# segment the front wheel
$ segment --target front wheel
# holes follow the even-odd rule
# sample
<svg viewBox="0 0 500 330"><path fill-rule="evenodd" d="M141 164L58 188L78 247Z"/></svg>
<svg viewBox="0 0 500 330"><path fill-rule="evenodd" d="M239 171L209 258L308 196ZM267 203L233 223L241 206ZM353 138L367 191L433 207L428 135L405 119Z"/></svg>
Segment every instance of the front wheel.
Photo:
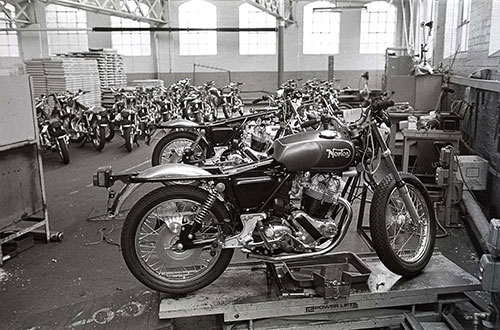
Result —
<svg viewBox="0 0 500 330"><path fill-rule="evenodd" d="M436 221L433 205L428 192L420 180L413 175L406 173L400 174L408 189L409 197L413 204L419 217L418 219L412 219L398 190L394 176L390 174L379 183L374 193L370 210L370 231L375 249L380 259L387 268L393 272L404 277L412 277L420 273L429 262L433 252L435 243Z"/></svg>
<svg viewBox="0 0 500 330"><path fill-rule="evenodd" d="M207 153L208 145L202 140L199 141L198 145L193 146L197 138L195 133L184 131L177 131L168 134L158 141L154 148L152 156L152 166L169 163L180 163L184 161L186 149L190 147L189 154L190 152L189 158L193 163L200 162L204 160Z"/></svg>
<svg viewBox="0 0 500 330"><path fill-rule="evenodd" d="M134 138L134 134L132 132L132 127L124 127L123 130L123 137L125 141L125 146L128 152L131 152L133 149Z"/></svg>
<svg viewBox="0 0 500 330"><path fill-rule="evenodd" d="M105 137L106 132L105 131L105 127L99 125L98 121L94 119L91 123L90 133L91 137L91 141L94 147L97 151L102 151L105 145L106 140Z"/></svg>
<svg viewBox="0 0 500 330"><path fill-rule="evenodd" d="M109 122L107 126L105 128L105 138L106 142L108 142L112 141L115 135L115 125L111 122Z"/></svg>
<svg viewBox="0 0 500 330"><path fill-rule="evenodd" d="M61 139L56 139L57 146L57 150L59 155L61 159L64 164L69 164L70 160L69 156L68 143L63 139L65 138L59 138Z"/></svg>
<svg viewBox="0 0 500 330"><path fill-rule="evenodd" d="M225 219L229 219L229 215L223 204L217 199L201 223L194 221L202 206L208 198L208 193L203 189L185 186L169 186L154 190L143 197L135 204L127 216L122 229L121 238L122 255L129 269L136 278L145 285L154 290L176 295L183 295L207 286L214 281L224 272L230 261L233 253L233 249L223 249L217 242L224 232L221 226Z"/></svg>

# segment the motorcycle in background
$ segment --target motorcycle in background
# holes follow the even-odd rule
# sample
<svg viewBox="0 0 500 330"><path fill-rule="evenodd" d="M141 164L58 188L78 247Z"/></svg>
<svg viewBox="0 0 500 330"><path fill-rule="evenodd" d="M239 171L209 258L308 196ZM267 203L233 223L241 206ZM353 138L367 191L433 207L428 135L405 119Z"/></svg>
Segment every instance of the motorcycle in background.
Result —
<svg viewBox="0 0 500 330"><path fill-rule="evenodd" d="M39 139L41 146L48 150L56 151L64 164L69 164L70 160L69 151L69 136L64 128L62 119L58 117L57 113L51 114L49 108L49 106L46 95L41 95L35 102L39 132Z"/></svg>

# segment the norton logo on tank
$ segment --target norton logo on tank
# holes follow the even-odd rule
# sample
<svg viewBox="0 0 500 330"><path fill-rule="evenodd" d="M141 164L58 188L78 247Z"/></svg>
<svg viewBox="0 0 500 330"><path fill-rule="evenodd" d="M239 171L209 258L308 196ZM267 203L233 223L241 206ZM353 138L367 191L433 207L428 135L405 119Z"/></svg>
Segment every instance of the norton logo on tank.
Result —
<svg viewBox="0 0 500 330"><path fill-rule="evenodd" d="M329 148L331 149L326 149L327 154L327 158L345 158L347 159L351 157L351 152L350 150L346 148L341 149L333 148Z"/></svg>

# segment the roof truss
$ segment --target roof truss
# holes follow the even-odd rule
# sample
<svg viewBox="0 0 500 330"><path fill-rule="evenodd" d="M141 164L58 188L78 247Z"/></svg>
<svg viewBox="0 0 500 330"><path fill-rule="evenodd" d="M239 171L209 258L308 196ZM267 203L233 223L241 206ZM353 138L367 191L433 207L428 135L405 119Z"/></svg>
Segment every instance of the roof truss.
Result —
<svg viewBox="0 0 500 330"><path fill-rule="evenodd" d="M3 13L5 15L0 16L0 20L20 24L31 24L36 23L34 12L31 0L0 0L0 13ZM7 5L10 5L14 7L14 12L10 9L13 8Z"/></svg>
<svg viewBox="0 0 500 330"><path fill-rule="evenodd" d="M292 15L293 3L297 0L244 0L249 4L260 9L261 10L275 17L279 20L284 21L288 23L294 23Z"/></svg>
<svg viewBox="0 0 500 330"><path fill-rule="evenodd" d="M44 2L61 5L98 13L102 13L149 23L154 24L167 24L168 20L167 5L166 7L167 0L40 0Z"/></svg>

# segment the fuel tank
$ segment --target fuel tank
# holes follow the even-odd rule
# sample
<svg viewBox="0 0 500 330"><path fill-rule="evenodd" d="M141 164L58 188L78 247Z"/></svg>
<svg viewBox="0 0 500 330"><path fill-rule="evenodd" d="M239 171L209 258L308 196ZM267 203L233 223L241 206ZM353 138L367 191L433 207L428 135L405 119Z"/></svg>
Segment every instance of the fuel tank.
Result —
<svg viewBox="0 0 500 330"><path fill-rule="evenodd" d="M325 131L309 131L283 137L276 140L273 145L273 158L286 166L287 170L292 171L341 171L348 168L354 160L354 146L350 139L345 135L336 131L329 130Z"/></svg>

